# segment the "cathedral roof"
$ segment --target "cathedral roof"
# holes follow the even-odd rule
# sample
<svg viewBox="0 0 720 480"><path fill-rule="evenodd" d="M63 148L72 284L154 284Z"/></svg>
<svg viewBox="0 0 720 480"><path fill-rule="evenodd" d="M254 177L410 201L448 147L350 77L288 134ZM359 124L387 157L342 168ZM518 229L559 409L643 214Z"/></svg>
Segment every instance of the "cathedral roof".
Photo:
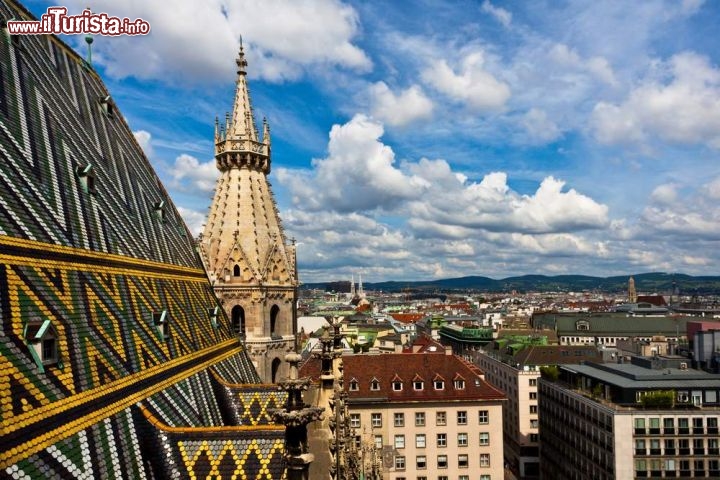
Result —
<svg viewBox="0 0 720 480"><path fill-rule="evenodd" d="M0 328L0 470L18 478L204 478L209 471L225 479L238 472L253 479L263 470L275 478L280 477L284 429L269 421L268 410L284 404L284 396L273 387L258 384L259 378L216 298L195 252L193 239L106 87L93 68L54 36L24 36L0 41ZM0 0L0 18L33 19L27 10L9 0Z"/></svg>

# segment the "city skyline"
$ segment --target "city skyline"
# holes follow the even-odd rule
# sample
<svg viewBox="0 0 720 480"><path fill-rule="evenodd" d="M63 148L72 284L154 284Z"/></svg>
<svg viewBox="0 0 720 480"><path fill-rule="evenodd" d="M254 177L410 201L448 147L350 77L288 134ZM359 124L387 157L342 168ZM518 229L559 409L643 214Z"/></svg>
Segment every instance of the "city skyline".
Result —
<svg viewBox="0 0 720 480"><path fill-rule="evenodd" d="M269 118L273 143L271 180L287 235L298 238L299 275L304 282L344 278L361 271L366 282L444 278L477 275L499 278L530 273L610 276L651 270L715 275L720 235L720 161L720 69L717 52L720 41L712 35L719 13L717 5L700 1L648 2L633 7L617 2L530 3L519 5L502 2L419 2L416 10L359 2L211 2L202 12L183 2L171 10L155 4L95 2L92 10L147 20L153 29L148 37L96 37L93 46L93 62L194 234L202 228L217 174L212 147L214 117L223 117L234 93L234 62L241 32L247 56L250 88L257 122ZM37 17L51 4L33 1L29 6ZM84 55L83 37L64 37ZM78 13L86 4L68 1L69 12Z"/></svg>

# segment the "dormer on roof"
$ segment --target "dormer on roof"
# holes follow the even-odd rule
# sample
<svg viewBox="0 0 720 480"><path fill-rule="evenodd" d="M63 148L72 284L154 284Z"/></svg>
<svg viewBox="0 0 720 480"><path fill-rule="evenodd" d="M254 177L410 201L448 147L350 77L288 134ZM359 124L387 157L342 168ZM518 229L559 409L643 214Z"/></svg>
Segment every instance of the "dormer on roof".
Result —
<svg viewBox="0 0 720 480"><path fill-rule="evenodd" d="M453 379L453 385L455 390L464 390L465 388L465 380L460 373L456 373L455 377Z"/></svg>
<svg viewBox="0 0 720 480"><path fill-rule="evenodd" d="M24 332L25 341L29 348L29 351L40 371L44 373L45 367L57 364L62 369L62 365L60 358L58 344L58 336L55 328L50 320L32 320L25 325Z"/></svg>
<svg viewBox="0 0 720 480"><path fill-rule="evenodd" d="M445 380L440 374L436 374L433 379L433 385L435 390L444 390L445 386Z"/></svg>
<svg viewBox="0 0 720 480"><path fill-rule="evenodd" d="M354 377L350 380L349 385L349 390L352 391L358 391L359 389L359 384L358 380Z"/></svg>
<svg viewBox="0 0 720 480"><path fill-rule="evenodd" d="M157 330L162 341L166 341L169 339L170 333L168 318L167 314L167 310L163 310L160 312L153 312L152 317L153 323Z"/></svg>
<svg viewBox="0 0 720 480"><path fill-rule="evenodd" d="M395 375L391 380L392 390L395 391L402 391L403 389L403 381L396 373Z"/></svg>
<svg viewBox="0 0 720 480"><path fill-rule="evenodd" d="M375 377L374 376L371 380L370 385L370 390L373 391L379 391L380 389L380 381Z"/></svg>
<svg viewBox="0 0 720 480"><path fill-rule="evenodd" d="M95 183L95 176L93 167L90 163L85 165L80 167L77 167L75 172L79 183L82 189L85 193L96 194Z"/></svg>
<svg viewBox="0 0 720 480"><path fill-rule="evenodd" d="M424 380L419 374L415 374L415 375L412 380L413 384L413 389L417 391L420 391L424 389Z"/></svg>

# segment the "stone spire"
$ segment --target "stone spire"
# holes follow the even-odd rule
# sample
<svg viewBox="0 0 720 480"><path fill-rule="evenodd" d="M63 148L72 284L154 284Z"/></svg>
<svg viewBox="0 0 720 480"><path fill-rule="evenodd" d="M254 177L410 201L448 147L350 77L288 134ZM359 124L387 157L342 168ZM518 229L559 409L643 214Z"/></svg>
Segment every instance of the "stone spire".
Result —
<svg viewBox="0 0 720 480"><path fill-rule="evenodd" d="M629 278L628 285L628 301L631 303L636 303L637 301L637 295L634 278L632 276Z"/></svg>
<svg viewBox="0 0 720 480"><path fill-rule="evenodd" d="M210 280L240 336L244 338L261 377L270 383L287 375L287 365L280 359L294 348L295 318L294 302L296 297L297 279L294 244L287 243L267 176L271 170L270 128L267 121L263 121L263 139L259 141L247 81L247 63L241 42L236 62L237 68L236 88L232 114L226 114L224 124L216 118L214 135L216 166L220 172L212 203L200 243L200 251ZM281 377L277 377L278 369L283 370Z"/></svg>

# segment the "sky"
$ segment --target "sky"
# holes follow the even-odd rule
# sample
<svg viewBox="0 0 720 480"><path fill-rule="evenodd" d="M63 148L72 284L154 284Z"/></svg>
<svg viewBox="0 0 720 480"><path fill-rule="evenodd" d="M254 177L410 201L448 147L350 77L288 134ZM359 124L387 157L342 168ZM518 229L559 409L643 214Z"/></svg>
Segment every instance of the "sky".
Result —
<svg viewBox="0 0 720 480"><path fill-rule="evenodd" d="M271 128L273 150L270 180L287 236L297 238L301 282L314 282L362 276L363 281L420 280L476 275L498 278L527 274L578 274L608 276L658 271L717 276L720 250L720 2L696 0L647 0L636 2L603 0L453 1L228 0L153 2L142 0L69 0L64 4L72 14L89 5L93 11L147 20L152 32L146 37L95 37L92 61L194 235L201 233L217 177L212 144L214 121L232 108L237 53L241 34L246 54L251 96L258 126L265 116ZM39 17L51 3L35 0L26 5ZM81 36L63 38L84 55L86 47Z"/></svg>

